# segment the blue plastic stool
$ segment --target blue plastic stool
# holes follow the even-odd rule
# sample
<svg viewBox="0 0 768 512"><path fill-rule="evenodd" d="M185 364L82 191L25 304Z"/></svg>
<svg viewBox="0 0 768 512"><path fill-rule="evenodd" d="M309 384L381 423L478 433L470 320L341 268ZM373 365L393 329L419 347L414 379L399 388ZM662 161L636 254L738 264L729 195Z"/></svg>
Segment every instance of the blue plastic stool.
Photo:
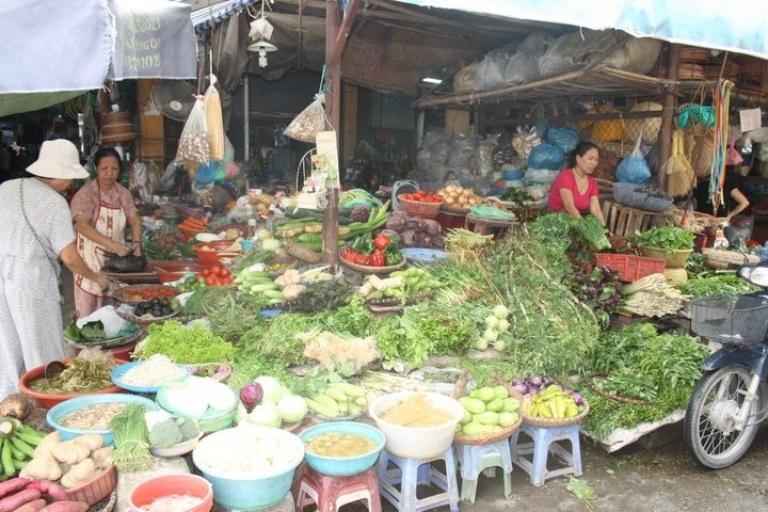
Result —
<svg viewBox="0 0 768 512"><path fill-rule="evenodd" d="M512 461L530 475L532 484L536 486L543 485L546 479L569 474L576 476L582 476L582 470L579 433L579 425L575 424L559 427L542 427L524 423L510 438ZM566 462L568 466L552 470L547 469L547 462L550 452ZM518 437L521 432L529 436L533 442L518 444ZM572 452L568 452L562 445L556 441L570 440ZM523 455L532 455L533 457L531 461Z"/></svg>
<svg viewBox="0 0 768 512"><path fill-rule="evenodd" d="M380 494L400 512L420 512L443 506L449 505L451 512L459 512L459 496L455 465L452 447L448 447L443 453L431 458L422 459L402 458L390 453L386 450L382 451L378 467ZM443 492L419 499L417 495L417 486L433 484ZM444 461L446 473L442 473L432 466L432 463L440 460Z"/></svg>
<svg viewBox="0 0 768 512"><path fill-rule="evenodd" d="M475 502L478 479L481 472L489 478L495 477L495 468L499 467L503 470L504 488L504 494L507 499L512 499L511 478L511 473L513 469L509 439L505 438L494 442L481 445L472 445L455 443L454 447L459 464L462 479L461 490L461 500L471 504Z"/></svg>

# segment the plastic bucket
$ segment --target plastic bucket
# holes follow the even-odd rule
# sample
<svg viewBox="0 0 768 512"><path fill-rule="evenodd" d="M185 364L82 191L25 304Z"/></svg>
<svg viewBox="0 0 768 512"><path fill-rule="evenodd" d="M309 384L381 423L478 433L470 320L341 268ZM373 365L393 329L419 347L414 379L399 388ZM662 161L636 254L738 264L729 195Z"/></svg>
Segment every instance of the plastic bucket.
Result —
<svg viewBox="0 0 768 512"><path fill-rule="evenodd" d="M155 500L173 495L182 496L188 496L202 500L199 504L184 510L184 512L209 512L213 507L213 486L205 478L190 474L174 474L152 478L140 484L133 489L130 495L130 501L131 511L139 511L142 507L152 504Z"/></svg>

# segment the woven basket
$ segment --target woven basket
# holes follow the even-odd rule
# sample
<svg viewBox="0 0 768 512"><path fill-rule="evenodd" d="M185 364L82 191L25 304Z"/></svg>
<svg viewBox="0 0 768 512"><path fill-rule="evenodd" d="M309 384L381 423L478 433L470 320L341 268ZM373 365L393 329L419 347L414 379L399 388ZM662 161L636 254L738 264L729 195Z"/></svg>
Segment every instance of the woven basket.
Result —
<svg viewBox="0 0 768 512"><path fill-rule="evenodd" d="M638 119L627 119L624 123L624 141L628 144L634 145L639 135L645 144L652 145L658 137L661 127L661 113L663 106L659 103L647 101L649 102L640 102L631 108L629 112L658 112L658 117L649 117Z"/></svg>
<svg viewBox="0 0 768 512"><path fill-rule="evenodd" d="M578 415L570 418L554 419L550 419L530 416L526 415L524 410L522 415L524 423L536 426L547 427L558 427L576 424L580 424L587 415L589 413L590 407L586 399L584 402L584 410Z"/></svg>
<svg viewBox="0 0 768 512"><path fill-rule="evenodd" d="M520 416L517 422L510 426L499 431L484 435L471 436L458 433L454 435L454 443L469 445L483 445L495 442L507 438L517 431L522 424L523 420L522 416Z"/></svg>
<svg viewBox="0 0 768 512"><path fill-rule="evenodd" d="M140 329L135 332L124 336L109 339L89 341L79 341L69 338L66 331L64 331L65 340L75 348L80 349L99 347L102 349L107 349L119 347L135 342L143 333Z"/></svg>
<svg viewBox="0 0 768 512"><path fill-rule="evenodd" d="M666 278L667 282L670 286L675 286L679 284L686 283L688 280L688 276L687 271L683 268L671 268L663 270L663 274Z"/></svg>
<svg viewBox="0 0 768 512"><path fill-rule="evenodd" d="M679 54L679 61L683 63L699 63L706 62L711 56L711 52L709 49L691 46L680 47Z"/></svg>
<svg viewBox="0 0 768 512"><path fill-rule="evenodd" d="M664 249L648 246L639 246L639 251L643 256L665 260L666 266L667 269L674 268L683 268L688 258L693 251L692 249L680 250L668 252Z"/></svg>
<svg viewBox="0 0 768 512"><path fill-rule="evenodd" d="M702 251L703 258L705 266L714 269L727 269L731 265L740 265L745 263L745 258L741 253L734 251L724 250L709 248L704 248ZM748 263L758 263L761 259L760 257L753 255L748 255L747 260Z"/></svg>
<svg viewBox="0 0 768 512"><path fill-rule="evenodd" d="M66 490L66 495L70 501L81 501L93 505L99 502L109 495L115 490L117 483L117 470L115 465L110 465L108 468L88 482L80 486Z"/></svg>
<svg viewBox="0 0 768 512"><path fill-rule="evenodd" d="M287 240L284 245L286 252L290 255L304 262L315 264L322 261L322 254L311 250L299 244Z"/></svg>
<svg viewBox="0 0 768 512"><path fill-rule="evenodd" d="M470 209L469 208L465 208L449 205L442 203L440 206L440 211L452 214L460 215L464 215L468 213Z"/></svg>
<svg viewBox="0 0 768 512"><path fill-rule="evenodd" d="M399 209L404 211L410 215L416 216L428 219L432 219L436 218L440 210L441 203L429 203L417 201L414 201L403 198L403 194L398 196Z"/></svg>
<svg viewBox="0 0 768 512"><path fill-rule="evenodd" d="M704 69L702 65L690 63L683 63L678 66L678 79L682 80L705 81Z"/></svg>
<svg viewBox="0 0 768 512"><path fill-rule="evenodd" d="M706 80L716 80L720 79L720 74L722 70L722 78L736 82L739 70L739 65L731 61L727 61L724 65L720 63L707 64L703 66L703 69Z"/></svg>
<svg viewBox="0 0 768 512"><path fill-rule="evenodd" d="M111 492L109 496L98 503L91 506L90 512L112 512L114 509L117 502L117 489Z"/></svg>
<svg viewBox="0 0 768 512"><path fill-rule="evenodd" d="M589 388L594 392L599 395L619 402L632 404L635 405L648 405L649 402L639 399L610 394L604 391L597 386L594 381L596 379L604 379L608 377L608 373L596 373L586 378L585 381Z"/></svg>
<svg viewBox="0 0 768 512"><path fill-rule="evenodd" d="M406 266L407 262L405 259L396 265L384 266L374 267L376 266L361 265L348 261L340 257L341 264L350 269L365 274L386 274L400 269Z"/></svg>

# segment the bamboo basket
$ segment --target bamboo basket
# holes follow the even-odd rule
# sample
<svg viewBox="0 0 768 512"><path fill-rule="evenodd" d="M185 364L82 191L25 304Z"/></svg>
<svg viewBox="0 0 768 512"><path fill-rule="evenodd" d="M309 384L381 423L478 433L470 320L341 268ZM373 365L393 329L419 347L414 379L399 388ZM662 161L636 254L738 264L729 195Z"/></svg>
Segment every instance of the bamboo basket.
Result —
<svg viewBox="0 0 768 512"><path fill-rule="evenodd" d="M687 271L683 268L669 268L663 270L663 274L666 278L667 282L670 286L675 286L684 283L688 281L688 276Z"/></svg>
<svg viewBox="0 0 768 512"><path fill-rule="evenodd" d="M760 257L753 255L748 255L746 262L744 256L737 251L723 250L711 248L703 248L702 253L705 266L714 269L727 269L731 265L740 265L746 263L758 263L761 259Z"/></svg>
<svg viewBox="0 0 768 512"><path fill-rule="evenodd" d="M346 260L341 257L339 260L341 264L350 269L365 274L386 274L400 269L406 266L407 262L405 258L400 263L393 265L375 267L377 266L360 265Z"/></svg>
<svg viewBox="0 0 768 512"><path fill-rule="evenodd" d="M662 248L647 246L639 246L639 252L644 256L662 259L666 261L666 268L683 268L688 258L693 251L692 249L678 250L669 252Z"/></svg>
<svg viewBox="0 0 768 512"><path fill-rule="evenodd" d="M617 395L613 395L604 391L594 383L595 379L605 379L610 375L606 373L596 373L586 378L585 381L588 387L594 392L599 395L619 402L637 405L648 405L649 401Z"/></svg>
<svg viewBox="0 0 768 512"><path fill-rule="evenodd" d="M93 505L99 502L108 496L115 490L117 483L117 470L115 465L111 465L95 477L83 485L66 490L66 495L70 501L81 501Z"/></svg>
<svg viewBox="0 0 768 512"><path fill-rule="evenodd" d="M709 49L691 46L680 47L679 56L679 61L683 63L697 63L706 62L711 57L711 53Z"/></svg>
<svg viewBox="0 0 768 512"><path fill-rule="evenodd" d="M683 63L678 66L678 79L681 80L700 81L704 81L706 78L704 71L704 67L702 65L689 63Z"/></svg>
<svg viewBox="0 0 768 512"><path fill-rule="evenodd" d="M561 427L581 423L589 412L590 408L589 403L584 399L584 409L579 415L569 418L555 419L551 419L529 416L525 414L525 410L523 410L522 418L524 423L531 425L543 427ZM527 400L525 403L527 409Z"/></svg>
<svg viewBox="0 0 768 512"><path fill-rule="evenodd" d="M483 445L495 442L507 438L517 431L522 424L523 420L522 408L523 410L524 399L518 390L512 387L506 386L509 392L510 397L517 399L520 405L518 411L519 419L514 424L499 431L483 435L477 435L473 436L456 433L454 436L454 442L467 445ZM461 395L466 395L462 391Z"/></svg>

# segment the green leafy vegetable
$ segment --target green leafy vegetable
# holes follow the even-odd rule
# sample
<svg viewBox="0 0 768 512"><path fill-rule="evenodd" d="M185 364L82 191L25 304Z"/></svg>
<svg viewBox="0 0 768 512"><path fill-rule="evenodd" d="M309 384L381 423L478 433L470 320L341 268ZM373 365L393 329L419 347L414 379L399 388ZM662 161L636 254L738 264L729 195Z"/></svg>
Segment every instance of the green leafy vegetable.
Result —
<svg viewBox="0 0 768 512"><path fill-rule="evenodd" d="M235 353L234 347L222 337L216 336L207 328L197 323L187 327L175 321L167 321L161 324L151 324L148 329L149 336L137 345L136 352L142 357L148 357L155 354L164 354L177 363L184 364L224 362L230 361Z"/></svg>
<svg viewBox="0 0 768 512"><path fill-rule="evenodd" d="M680 250L688 250L693 249L694 238L694 234L690 231L671 225L651 228L645 231L636 234L630 237L630 242L636 246L647 246L659 248L670 252Z"/></svg>
<svg viewBox="0 0 768 512"><path fill-rule="evenodd" d="M80 328L80 333L81 337L85 340L91 341L98 340L102 340L106 338L103 322L99 320L90 322L84 324L82 328Z"/></svg>

